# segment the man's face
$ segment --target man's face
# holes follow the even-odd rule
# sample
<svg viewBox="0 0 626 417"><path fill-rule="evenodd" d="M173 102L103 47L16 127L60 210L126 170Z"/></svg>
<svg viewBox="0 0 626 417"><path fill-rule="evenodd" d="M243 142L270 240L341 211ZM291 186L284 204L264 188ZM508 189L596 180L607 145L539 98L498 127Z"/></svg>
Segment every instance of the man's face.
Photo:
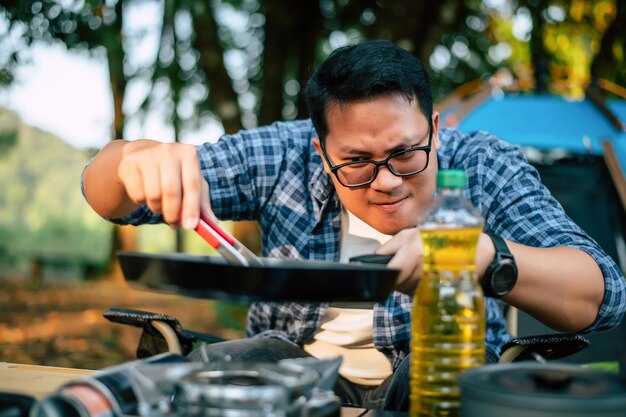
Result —
<svg viewBox="0 0 626 417"><path fill-rule="evenodd" d="M329 107L326 113L328 132L325 143L325 148L332 164L336 165L361 159L382 160L392 153L415 145L424 146L428 145L429 135L429 125L427 119L420 111L416 99L409 103L401 94L391 94ZM330 174L340 199L345 207L359 218L382 233L387 234L394 234L403 229L415 226L418 218L423 214L431 202L436 188L437 160L436 151L439 147L438 126L438 113L433 113L432 147L428 167L423 171L415 175L404 177L395 176L384 166L379 167L378 176L368 185L357 188L348 188L342 185L332 173L323 156L325 171ZM318 152L322 155L319 139L314 137L313 143Z"/></svg>

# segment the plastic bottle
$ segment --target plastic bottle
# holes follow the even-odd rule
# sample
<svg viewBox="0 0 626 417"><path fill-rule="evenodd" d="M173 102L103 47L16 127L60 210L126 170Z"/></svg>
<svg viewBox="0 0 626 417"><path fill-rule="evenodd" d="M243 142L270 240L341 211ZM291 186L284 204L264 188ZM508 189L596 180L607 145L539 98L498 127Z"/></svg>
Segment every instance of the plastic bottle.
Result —
<svg viewBox="0 0 626 417"><path fill-rule="evenodd" d="M411 396L410 416L458 416L460 412L460 393L456 379L460 372L484 364L485 318L484 296L475 272L475 255L478 239L483 228L484 221L479 211L461 195L467 183L467 177L464 171L452 170L443 170L438 173L437 182L440 193L434 201L422 220L418 222L424 245L424 272L414 298L412 321Z"/></svg>

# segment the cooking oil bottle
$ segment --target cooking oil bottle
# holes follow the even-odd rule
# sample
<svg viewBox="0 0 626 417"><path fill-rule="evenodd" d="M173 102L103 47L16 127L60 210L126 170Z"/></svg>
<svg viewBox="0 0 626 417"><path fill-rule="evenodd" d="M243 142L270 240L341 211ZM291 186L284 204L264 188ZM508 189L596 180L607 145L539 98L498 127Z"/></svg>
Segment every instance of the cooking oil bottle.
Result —
<svg viewBox="0 0 626 417"><path fill-rule="evenodd" d="M415 294L412 318L411 365L411 397L410 416L458 416L460 412L460 392L456 380L461 371L484 364L485 314L483 294L475 272L475 251L484 222L480 213L461 194L467 182L465 171L453 170L443 170L438 173L437 180L439 194L419 224L424 246L424 272Z"/></svg>

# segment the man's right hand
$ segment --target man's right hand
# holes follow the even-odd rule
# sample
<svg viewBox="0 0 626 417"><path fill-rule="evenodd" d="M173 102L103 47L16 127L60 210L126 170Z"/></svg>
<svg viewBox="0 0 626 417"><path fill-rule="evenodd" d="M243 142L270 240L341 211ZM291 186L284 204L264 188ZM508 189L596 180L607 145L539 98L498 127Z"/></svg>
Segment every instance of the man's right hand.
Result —
<svg viewBox="0 0 626 417"><path fill-rule="evenodd" d="M162 214L165 222L175 227L182 226L192 230L197 225L201 212L213 221L217 221L211 209L209 195L209 188L201 173L199 157L195 146L177 143L165 143L148 140L140 140L132 141L116 140L102 149L85 171L84 182L86 195L89 202L97 213L109 218L122 217L129 214L142 204L146 204L151 211Z"/></svg>

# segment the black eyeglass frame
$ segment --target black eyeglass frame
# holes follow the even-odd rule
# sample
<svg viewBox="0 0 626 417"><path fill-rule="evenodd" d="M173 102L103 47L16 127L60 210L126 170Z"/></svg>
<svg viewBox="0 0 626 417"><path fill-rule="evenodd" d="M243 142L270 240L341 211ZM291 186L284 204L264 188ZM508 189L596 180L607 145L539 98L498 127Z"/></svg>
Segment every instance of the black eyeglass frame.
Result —
<svg viewBox="0 0 626 417"><path fill-rule="evenodd" d="M322 154L330 169L341 185L347 188L359 188L371 184L377 177L379 171L379 167L384 166L394 175L400 177L405 177L415 175L426 170L429 164L430 155L432 147L432 135L433 133L432 124L429 124L429 138L428 145L424 146L412 146L393 153L389 155L382 161L366 160L352 161L337 165L334 166L325 148L324 141L320 140L320 147L322 151ZM426 152L426 165L420 170L403 174L396 172L393 167L388 162L393 158L415 150L421 150ZM373 163L375 167L371 180L355 185L351 184L349 185L344 183L338 175L338 170L349 165L362 164L365 163Z"/></svg>

